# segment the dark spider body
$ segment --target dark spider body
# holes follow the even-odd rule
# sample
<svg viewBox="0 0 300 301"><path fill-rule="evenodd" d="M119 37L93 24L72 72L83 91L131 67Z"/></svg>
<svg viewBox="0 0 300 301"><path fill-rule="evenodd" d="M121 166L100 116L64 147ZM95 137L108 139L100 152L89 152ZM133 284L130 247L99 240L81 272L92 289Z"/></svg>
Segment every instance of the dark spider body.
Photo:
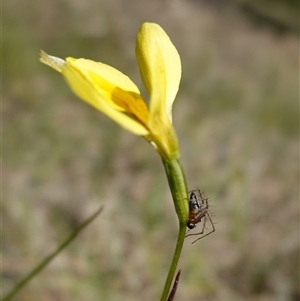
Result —
<svg viewBox="0 0 300 301"><path fill-rule="evenodd" d="M206 236L207 236L215 231L215 228L209 213L208 208L209 210L208 200L209 199L205 198L203 193L198 189L197 190L193 190L190 192L189 199L189 218L187 223L187 227L190 229L194 229L199 222L203 221L203 225L201 231L197 233L187 234L186 237L191 236L197 235L202 237L197 238L193 243ZM205 229L206 221L209 221L212 227L211 231L205 234L204 233Z"/></svg>

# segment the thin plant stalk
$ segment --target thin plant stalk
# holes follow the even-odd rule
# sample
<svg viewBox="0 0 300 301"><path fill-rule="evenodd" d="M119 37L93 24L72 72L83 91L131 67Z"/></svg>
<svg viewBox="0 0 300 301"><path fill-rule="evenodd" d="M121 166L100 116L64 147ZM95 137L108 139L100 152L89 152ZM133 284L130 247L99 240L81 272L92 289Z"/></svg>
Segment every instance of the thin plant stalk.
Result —
<svg viewBox="0 0 300 301"><path fill-rule="evenodd" d="M55 257L73 241L83 229L93 221L103 210L103 206L101 206L93 215L86 220L73 232L69 238L65 241L51 254L43 260L43 261L18 283L15 286L1 301L8 301L12 299L24 286L44 269Z"/></svg>
<svg viewBox="0 0 300 301"><path fill-rule="evenodd" d="M183 245L186 232L186 225L180 224L179 229L176 246L172 261L167 278L164 287L162 295L160 301L166 301L168 297L171 285L177 268L178 262L179 261Z"/></svg>
<svg viewBox="0 0 300 301"><path fill-rule="evenodd" d="M175 297L176 293L180 278L181 274L181 270L180 269L177 273L177 274L174 281L173 286L167 301L173 301Z"/></svg>

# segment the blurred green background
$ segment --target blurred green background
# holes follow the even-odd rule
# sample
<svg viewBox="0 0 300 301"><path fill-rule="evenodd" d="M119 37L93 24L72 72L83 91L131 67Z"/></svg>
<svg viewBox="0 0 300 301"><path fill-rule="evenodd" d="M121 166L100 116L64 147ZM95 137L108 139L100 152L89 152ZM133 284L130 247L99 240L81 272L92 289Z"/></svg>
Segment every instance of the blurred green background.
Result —
<svg viewBox="0 0 300 301"><path fill-rule="evenodd" d="M105 208L103 214L92 224L32 282L13 299L26 301L79 300L159 300L173 251L177 232L177 219L160 158L145 141L127 132L103 115L74 96L59 74L38 62L38 51L43 48L47 53L64 58L68 56L88 58L110 64L128 75L142 88L134 52L136 34L142 22L149 21L160 23L180 52L183 67L182 82L174 107L173 120L180 140L182 161L190 190L200 187L211 201L211 212L217 231L192 246L187 238L179 266L183 270L176 300L215 300L222 301L247 300L276 301L299 300L299 181L298 116L299 109L298 6L294 1L221 1L69 0L37 1L3 0L3 75L2 194L2 288L5 293L63 241L76 227L102 204Z"/></svg>

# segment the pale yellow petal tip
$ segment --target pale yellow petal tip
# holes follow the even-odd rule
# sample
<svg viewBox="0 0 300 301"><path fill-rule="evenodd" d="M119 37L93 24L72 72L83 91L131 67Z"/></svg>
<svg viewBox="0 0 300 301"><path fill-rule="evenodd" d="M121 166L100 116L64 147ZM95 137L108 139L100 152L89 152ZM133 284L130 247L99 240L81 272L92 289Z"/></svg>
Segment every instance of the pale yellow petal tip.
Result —
<svg viewBox="0 0 300 301"><path fill-rule="evenodd" d="M161 26L156 23L150 22L146 22L142 24L141 27L142 28L152 28L150 27L154 28L158 28L162 29Z"/></svg>
<svg viewBox="0 0 300 301"><path fill-rule="evenodd" d="M40 50L40 56L39 60L44 64L49 66L59 72L62 72L63 68L66 66L66 62L64 60L57 57L48 55L47 53L42 50Z"/></svg>

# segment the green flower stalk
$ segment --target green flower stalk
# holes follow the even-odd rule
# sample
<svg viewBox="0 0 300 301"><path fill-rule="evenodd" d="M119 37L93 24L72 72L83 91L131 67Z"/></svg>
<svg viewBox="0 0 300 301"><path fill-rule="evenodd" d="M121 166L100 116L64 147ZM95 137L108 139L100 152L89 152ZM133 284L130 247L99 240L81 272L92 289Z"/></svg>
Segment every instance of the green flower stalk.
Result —
<svg viewBox="0 0 300 301"><path fill-rule="evenodd" d="M142 79L147 91L150 96L149 109L144 101L138 88L127 76L109 65L82 58L78 59L69 57L65 60L49 55L42 51L40 61L61 73L73 91L77 96L108 116L123 127L135 134L141 136L148 141L161 156L168 180L179 222L179 233L175 252L172 263L161 300L166 300L182 249L189 212L187 198L187 188L184 174L179 161L180 152L177 136L172 123L172 106L178 90L181 76L181 63L179 54L167 35L159 25L152 23L143 23L138 33L136 44L136 55Z"/></svg>

